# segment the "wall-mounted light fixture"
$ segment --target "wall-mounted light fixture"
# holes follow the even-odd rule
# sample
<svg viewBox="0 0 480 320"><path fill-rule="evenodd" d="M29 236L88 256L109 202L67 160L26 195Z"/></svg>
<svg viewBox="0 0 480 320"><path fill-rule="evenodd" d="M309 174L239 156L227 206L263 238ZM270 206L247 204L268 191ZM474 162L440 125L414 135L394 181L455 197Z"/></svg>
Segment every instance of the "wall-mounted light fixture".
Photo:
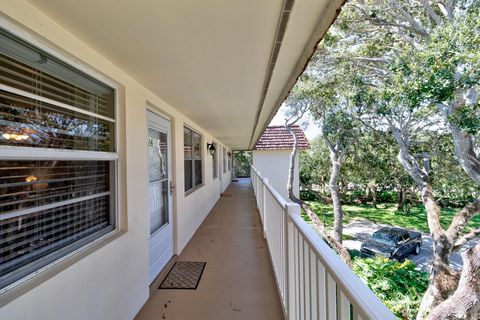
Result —
<svg viewBox="0 0 480 320"><path fill-rule="evenodd" d="M230 159L232 155L230 151L228 151L227 154Z"/></svg>
<svg viewBox="0 0 480 320"><path fill-rule="evenodd" d="M207 143L207 149L212 157L215 155L216 149L213 143Z"/></svg>

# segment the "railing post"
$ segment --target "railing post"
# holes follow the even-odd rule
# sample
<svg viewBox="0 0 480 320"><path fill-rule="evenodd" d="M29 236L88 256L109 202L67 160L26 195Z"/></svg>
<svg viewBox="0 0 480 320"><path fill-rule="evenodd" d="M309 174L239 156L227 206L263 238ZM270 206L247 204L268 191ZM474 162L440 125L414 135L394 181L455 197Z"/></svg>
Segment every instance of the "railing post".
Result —
<svg viewBox="0 0 480 320"><path fill-rule="evenodd" d="M260 184L262 180L261 179L260 172L257 171L256 173L256 177L255 181L256 185L255 190L256 188L256 201L257 207L260 213L261 214L262 214L260 204L260 195L259 184Z"/></svg>
<svg viewBox="0 0 480 320"><path fill-rule="evenodd" d="M255 188L254 184L255 182L255 178L253 168L251 165L250 170L250 174L252 187L254 191L254 195L255 193Z"/></svg>
<svg viewBox="0 0 480 320"><path fill-rule="evenodd" d="M297 203L289 202L286 206L284 214L284 221L285 243L284 242L285 254L285 304L287 308L287 320L291 320L295 319L295 273L294 238L294 226L290 218L290 214L295 215L300 215L300 207Z"/></svg>
<svg viewBox="0 0 480 320"><path fill-rule="evenodd" d="M266 195L268 190L266 186L269 182L269 180L268 178L264 178L263 181L262 188L262 203L263 227L263 233L265 240L267 237L267 206Z"/></svg>

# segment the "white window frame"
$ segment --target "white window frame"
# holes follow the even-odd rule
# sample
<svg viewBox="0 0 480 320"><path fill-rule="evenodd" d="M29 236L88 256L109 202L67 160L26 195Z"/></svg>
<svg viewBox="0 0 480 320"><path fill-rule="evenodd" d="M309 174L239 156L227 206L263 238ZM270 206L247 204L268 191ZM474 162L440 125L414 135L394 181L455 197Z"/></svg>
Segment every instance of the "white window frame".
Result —
<svg viewBox="0 0 480 320"><path fill-rule="evenodd" d="M11 146L0 145L0 160L74 160L111 161L111 179L110 184L111 218L114 222L114 229L107 233L60 257L20 279L0 289L0 307L28 291L87 255L92 253L124 233L126 226L120 216L120 169L123 162L120 158L120 154L123 154L123 132L118 123L123 123L123 111L120 105L121 98L120 93L122 86L90 67L47 43L44 39L40 40L29 32L0 16L0 27L37 48L42 50L70 66L108 86L114 90L114 119L100 115L63 103L4 85L0 85L0 89L54 105L64 109L94 116L98 118L112 122L114 126L114 152L108 152L31 147ZM122 194L125 194L122 187Z"/></svg>
<svg viewBox="0 0 480 320"><path fill-rule="evenodd" d="M218 145L216 142L212 141L212 143L216 151L214 153L212 157L212 176L213 180L214 180L218 179L219 173L218 167L219 163L218 158L219 160L219 155L218 157L219 151ZM209 151L208 149L207 151Z"/></svg>
<svg viewBox="0 0 480 320"><path fill-rule="evenodd" d="M228 161L228 172L230 172L232 167L232 165L233 153L230 151L227 151ZM228 153L230 152L230 156L228 156Z"/></svg>
<svg viewBox="0 0 480 320"><path fill-rule="evenodd" d="M223 164L223 174L226 174L227 172L227 149L224 147L222 147Z"/></svg>
<svg viewBox="0 0 480 320"><path fill-rule="evenodd" d="M204 136L198 130L194 129L186 124L184 124L183 129L184 130L186 129L191 131L192 135L192 159L183 159L186 160L191 160L192 162L192 188L188 189L189 190L184 190L186 196L192 193L201 188L205 184L204 165L205 161L203 144L204 142ZM200 138L200 146L201 150L200 154L201 158L201 171L202 181L199 185L195 185L195 161L200 159L195 159L194 155L193 144L193 133L199 134ZM185 145L185 141L184 140L183 145ZM184 184L185 182L185 176L184 178ZM184 167L185 165L185 160L184 162Z"/></svg>

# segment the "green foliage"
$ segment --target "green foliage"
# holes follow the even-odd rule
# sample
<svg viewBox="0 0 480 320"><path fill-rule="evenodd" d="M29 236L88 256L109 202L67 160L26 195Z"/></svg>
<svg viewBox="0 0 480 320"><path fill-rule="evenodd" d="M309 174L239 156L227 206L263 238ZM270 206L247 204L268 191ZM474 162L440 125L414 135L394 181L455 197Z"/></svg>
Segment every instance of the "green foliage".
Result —
<svg viewBox="0 0 480 320"><path fill-rule="evenodd" d="M378 193L377 194L377 200L378 202L391 203L395 203L398 199L399 195L397 191L382 191Z"/></svg>
<svg viewBox="0 0 480 320"><path fill-rule="evenodd" d="M250 168L252 161L251 151L235 151L234 154L234 162L235 176L238 177L249 177L250 175Z"/></svg>
<svg viewBox="0 0 480 320"><path fill-rule="evenodd" d="M300 199L303 201L313 201L317 200L317 196L312 192L308 190L302 190L304 189L300 190Z"/></svg>
<svg viewBox="0 0 480 320"><path fill-rule="evenodd" d="M443 24L432 32L422 51L405 44L401 49L402 53L396 58L390 68L391 73L384 90L384 97L388 97L398 105L402 104L414 108L429 108L430 105L443 107L454 104L453 112L448 116L448 120L457 125L463 130L474 135L478 134L480 130L480 109L477 99L466 99L469 90L473 88L477 90L480 79L480 53L478 49L480 45L480 39L479 32L480 28L479 9L474 7L463 14L459 14L452 22Z"/></svg>
<svg viewBox="0 0 480 320"><path fill-rule="evenodd" d="M328 150L321 138L317 138L310 141L310 150L301 151L299 155L300 175L300 180L303 184L310 185L316 184L319 185L323 185L327 183L329 175L329 165Z"/></svg>
<svg viewBox="0 0 480 320"><path fill-rule="evenodd" d="M480 197L480 187L465 172L455 154L453 140L461 141L456 133L458 128L472 144L469 156L478 160L480 147L480 93L480 0L463 0L436 3L422 0L400 1L376 0L351 0L346 3L336 23L330 29L297 87L303 89L308 88L305 94L311 97L313 115L322 128L323 137L329 145L336 145L348 151L340 176L343 198L344 224L358 217L381 223L429 232L424 205L417 205L420 198L416 189L426 183L432 187L436 201L441 205L440 223L444 229L448 228L461 207ZM428 282L427 276L414 270L413 265L371 259L363 260L356 258L354 268L373 290L400 318L413 319ZM328 162L324 168L319 168L328 158L328 152L319 148L302 158L303 162L312 172L302 169L302 180L321 192L327 189ZM331 206L315 202L311 204L327 228L331 228L333 217ZM366 201L366 190L377 190L377 201L388 201L378 205L378 210L367 204L351 204ZM399 213L396 203L399 194L408 195L410 209L408 214ZM462 232L480 228L480 215L475 215Z"/></svg>
<svg viewBox="0 0 480 320"><path fill-rule="evenodd" d="M396 316L402 319L415 319L421 300L428 284L428 273L420 271L415 269L415 264L408 260L402 263L380 257L364 259L357 257L353 261L352 269L386 305Z"/></svg>
<svg viewBox="0 0 480 320"><path fill-rule="evenodd" d="M372 206L367 204L351 205L343 205L341 209L345 212L344 221L344 225L357 218L366 219L379 224L385 224L429 233L429 230L425 208L422 204L416 205L411 208L409 216L398 212L396 204L386 203L378 203L377 209ZM322 222L325 221L327 228L333 227L333 209L331 205L325 204L318 202L310 202L312 209L320 218ZM449 226L458 209L450 208L442 208L441 221L441 225L445 228ZM480 215L476 215L469 223L465 231L466 233L470 230L480 228Z"/></svg>
<svg viewBox="0 0 480 320"><path fill-rule="evenodd" d="M480 112L479 107L479 103L471 106L463 106L459 108L453 113L450 115L449 120L457 124L461 128L467 132L474 135L478 134L480 130L480 123L479 116Z"/></svg>

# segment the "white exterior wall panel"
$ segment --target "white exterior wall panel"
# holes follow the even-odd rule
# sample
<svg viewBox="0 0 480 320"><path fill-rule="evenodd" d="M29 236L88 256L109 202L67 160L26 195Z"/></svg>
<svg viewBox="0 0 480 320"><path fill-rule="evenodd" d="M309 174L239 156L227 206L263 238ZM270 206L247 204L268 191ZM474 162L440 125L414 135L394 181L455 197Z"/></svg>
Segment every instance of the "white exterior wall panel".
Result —
<svg viewBox="0 0 480 320"><path fill-rule="evenodd" d="M49 320L62 319L77 320L113 320L132 319L145 302L149 295L148 278L148 246L149 238L147 200L147 117L146 110L147 106L171 117L173 130L174 178L176 197L174 201L175 239L175 252L181 252L205 218L231 180L230 172L223 174L222 181L212 178L212 158L206 150L206 143L215 140L221 148L222 142L213 137L140 84L138 82L59 25L26 2L25 1L2 1L0 16L0 25L7 29L13 28L25 35L35 38L84 65L96 70L116 83L124 89L125 95L124 105L126 126L124 143L126 148L125 169L122 181L127 184L124 200L128 229L124 234L35 287L26 289L24 294L0 307L0 319ZM203 135L203 186L186 197L184 193L183 150L183 127L185 123Z"/></svg>
<svg viewBox="0 0 480 320"><path fill-rule="evenodd" d="M254 150L252 153L252 162L254 167L260 172L262 176L268 178L270 183L279 193L284 199L288 199L287 187L289 166L290 162L290 156L291 150ZM298 152L295 161L295 170L293 186L294 194L299 198L299 159Z"/></svg>

